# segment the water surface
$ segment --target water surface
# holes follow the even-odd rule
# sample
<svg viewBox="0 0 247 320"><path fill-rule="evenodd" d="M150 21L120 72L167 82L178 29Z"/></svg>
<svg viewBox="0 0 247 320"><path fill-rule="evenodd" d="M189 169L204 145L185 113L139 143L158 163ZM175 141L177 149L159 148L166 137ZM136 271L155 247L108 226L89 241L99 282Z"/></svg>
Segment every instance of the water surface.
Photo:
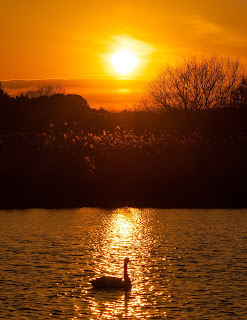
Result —
<svg viewBox="0 0 247 320"><path fill-rule="evenodd" d="M164 210L125 208L114 210L84 208L72 210L48 210L0 211L0 282L1 286L0 305L0 319L167 319L245 319L247 313L246 302L247 256L247 210ZM123 277L123 260L126 256L133 262L129 266L129 275L132 281L132 290L126 293L122 291L98 291L91 288L89 279L105 274Z"/></svg>

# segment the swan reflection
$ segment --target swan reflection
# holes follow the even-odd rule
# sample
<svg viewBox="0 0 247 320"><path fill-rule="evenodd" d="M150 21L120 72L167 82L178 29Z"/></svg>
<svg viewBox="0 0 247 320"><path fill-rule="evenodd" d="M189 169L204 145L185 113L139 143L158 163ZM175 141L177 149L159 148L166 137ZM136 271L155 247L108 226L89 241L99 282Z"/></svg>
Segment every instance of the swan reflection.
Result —
<svg viewBox="0 0 247 320"><path fill-rule="evenodd" d="M120 318L127 318L130 314L128 310L129 292L124 293L120 291L113 290L111 291L107 291L107 295L102 291L94 291L89 302L90 307L91 311L91 315L96 317L92 319L105 319Z"/></svg>

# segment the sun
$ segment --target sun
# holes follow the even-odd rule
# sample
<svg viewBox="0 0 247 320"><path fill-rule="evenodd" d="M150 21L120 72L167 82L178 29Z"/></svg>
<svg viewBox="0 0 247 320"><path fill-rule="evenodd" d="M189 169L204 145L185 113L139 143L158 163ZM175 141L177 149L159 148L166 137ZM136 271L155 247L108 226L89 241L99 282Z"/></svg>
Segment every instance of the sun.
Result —
<svg viewBox="0 0 247 320"><path fill-rule="evenodd" d="M110 61L112 64L114 68L118 73L123 74L125 75L130 73L134 70L138 63L138 61L137 57L133 51L129 49L125 48L123 48L114 53L111 57Z"/></svg>

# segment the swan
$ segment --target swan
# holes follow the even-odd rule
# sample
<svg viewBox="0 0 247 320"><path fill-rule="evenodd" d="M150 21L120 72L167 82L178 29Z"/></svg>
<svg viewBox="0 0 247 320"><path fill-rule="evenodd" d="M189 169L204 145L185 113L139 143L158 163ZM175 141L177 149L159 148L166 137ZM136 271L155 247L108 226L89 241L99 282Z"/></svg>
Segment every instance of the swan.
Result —
<svg viewBox="0 0 247 320"><path fill-rule="evenodd" d="M104 276L100 278L92 279L91 281L93 288L98 289L123 289L127 290L131 288L131 282L128 276L127 269L127 265L130 261L129 258L125 258L124 261L124 279L115 277L108 276Z"/></svg>

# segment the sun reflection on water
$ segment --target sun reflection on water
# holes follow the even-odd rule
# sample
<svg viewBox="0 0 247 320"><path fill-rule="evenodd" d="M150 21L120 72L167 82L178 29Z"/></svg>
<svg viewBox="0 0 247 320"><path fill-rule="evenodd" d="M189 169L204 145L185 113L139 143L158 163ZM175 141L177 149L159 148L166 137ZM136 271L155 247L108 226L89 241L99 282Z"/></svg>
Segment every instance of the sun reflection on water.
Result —
<svg viewBox="0 0 247 320"><path fill-rule="evenodd" d="M142 241L143 239L143 221L144 217L139 209L131 208L122 208L114 210L110 216L105 219L103 229L101 232L100 242L94 252L94 259L96 263L96 271L98 274L105 273L103 274L115 275L121 277L123 276L123 261L125 257L129 257L132 262L130 270L129 269L130 275L133 268L136 268L135 261L137 260L137 256L143 253L141 249L143 245ZM145 239L146 243L149 239Z"/></svg>
<svg viewBox="0 0 247 320"><path fill-rule="evenodd" d="M134 208L122 208L113 211L105 220L99 237L100 241L96 249L93 253L93 257L95 265L96 276L109 275L123 278L123 261L125 257L129 257L131 261L128 267L129 276L132 282L132 288L130 292L124 294L124 291L106 293L98 292L94 292L90 305L92 313L106 319L111 318L111 316L126 318L134 316L135 319L139 319L140 315L144 315L143 307L147 307L146 315L148 318L148 307L151 303L147 301L147 297L152 291L153 297L164 292L157 292L156 287L150 285L150 278L153 274L150 266L147 262L147 258L151 256L152 252L152 247L155 241L152 239L151 232L148 225L149 217L148 212Z"/></svg>
<svg viewBox="0 0 247 320"><path fill-rule="evenodd" d="M117 239L115 240L121 239L125 239L131 236L130 233L132 233L133 229L133 225L124 214L120 213L119 213L115 219L114 223L115 225L115 229L113 230L116 235Z"/></svg>

